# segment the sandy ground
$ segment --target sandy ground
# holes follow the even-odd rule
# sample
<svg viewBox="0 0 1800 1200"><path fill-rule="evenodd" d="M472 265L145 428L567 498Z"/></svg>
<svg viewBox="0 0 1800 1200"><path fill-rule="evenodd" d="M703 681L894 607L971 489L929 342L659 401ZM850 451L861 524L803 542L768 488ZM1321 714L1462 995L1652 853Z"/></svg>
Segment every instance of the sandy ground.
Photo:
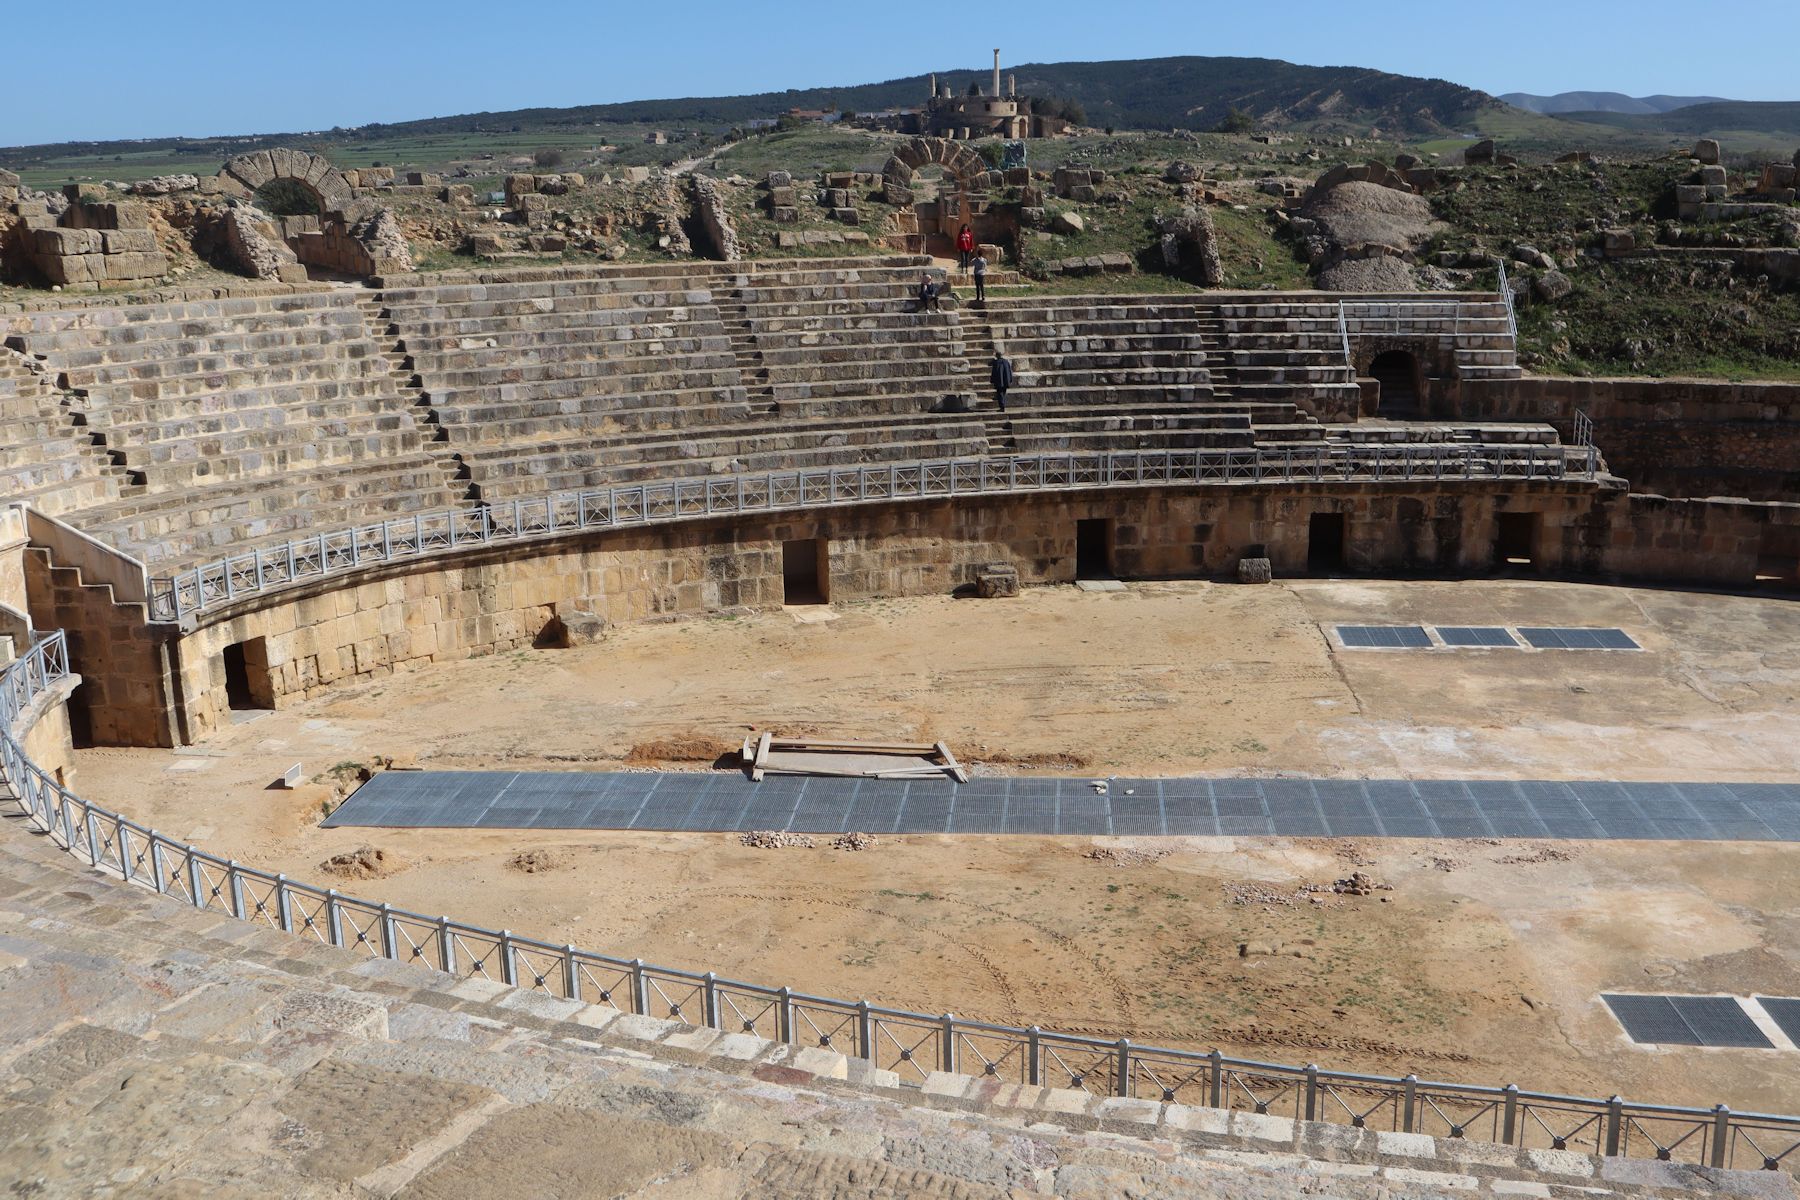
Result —
<svg viewBox="0 0 1800 1200"><path fill-rule="evenodd" d="M751 728L945 740L981 769L1073 773L1800 780L1800 607L1781 601L1535 582L1305 582L1259 588L1193 583L1136 585L1115 594L1041 588L1011 602L908 600L621 629L598 648L510 654L390 677L242 723L189 751L84 751L79 782L85 794L222 854L422 911L724 975L918 1009L1397 1074L1781 1111L1800 1111L1800 1052L1632 1047L1595 997L1600 990L1800 994L1800 845L929 837L885 838L870 850L750 849L731 835L322 830L316 825L325 788L385 755L443 768L702 765ZM1332 622L1621 625L1645 653L1333 651L1320 625ZM324 859L366 843L389 854L385 875L363 879L323 874ZM1300 891L1358 870L1393 886L1366 897ZM297 759L316 785L289 793L265 785Z"/></svg>

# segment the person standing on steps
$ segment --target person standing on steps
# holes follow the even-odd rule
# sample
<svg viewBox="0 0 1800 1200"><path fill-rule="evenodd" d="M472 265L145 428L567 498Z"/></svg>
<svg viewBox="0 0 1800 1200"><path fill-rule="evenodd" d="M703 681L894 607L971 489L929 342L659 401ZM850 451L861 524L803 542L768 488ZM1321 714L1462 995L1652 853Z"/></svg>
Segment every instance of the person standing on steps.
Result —
<svg viewBox="0 0 1800 1200"><path fill-rule="evenodd" d="M990 366L990 384L994 388L998 411L1006 412L1006 395L1014 381L1013 365L1004 356L1000 346L996 344Z"/></svg>
<svg viewBox="0 0 1800 1200"><path fill-rule="evenodd" d="M972 260L972 266L975 289L975 298L977 302L985 305L985 292L988 264L984 255L977 253Z"/></svg>
<svg viewBox="0 0 1800 1200"><path fill-rule="evenodd" d="M959 254L959 269L965 271L969 269L975 247L975 243L971 228L968 224L963 224L956 240L956 244Z"/></svg>

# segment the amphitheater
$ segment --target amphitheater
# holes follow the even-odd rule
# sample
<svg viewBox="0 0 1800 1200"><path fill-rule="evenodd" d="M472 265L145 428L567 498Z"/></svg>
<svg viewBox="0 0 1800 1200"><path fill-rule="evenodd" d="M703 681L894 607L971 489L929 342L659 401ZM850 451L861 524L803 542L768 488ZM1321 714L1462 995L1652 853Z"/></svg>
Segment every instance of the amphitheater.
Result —
<svg viewBox="0 0 1800 1200"><path fill-rule="evenodd" d="M1047 914L1059 888L1130 889L1082 855L1389 868L1406 830L1334 821L1327 779L1448 778L1544 788L1498 800L1459 782L1462 816L1415 832L1449 848L1418 884L1485 863L1561 863L1563 837L1662 840L1592 849L1579 898L1545 875L1517 954L1634 872L1689 872L1734 931L1655 905L1559 952L1705 958L1723 938L1738 974L1690 989L1739 993L1799 987L1789 843L1800 838L1785 589L1800 569L1790 387L1524 377L1507 294L1018 295L920 313L912 290L931 259L902 257L507 269L162 294L155 302L49 296L0 313L0 763L15 819L0 842L5 1171L20 1194L752 1196L1794 1195L1800 1148L1794 1050L1634 1048L1587 991L1487 1010L1453 994L1425 1075L1378 1037L1282 1042L1277 1013L1258 1035L1121 1036L1157 988L1113 972L1075 1029L1044 1021L1061 983L1006 984L1008 960L1111 958L1042 914L1023 941L972 953L1003 998L959 997L923 960L873 969L836 940L891 920L926 937L945 893L988 911L999 874ZM306 865L370 835L318 825L351 709L398 769L436 736L437 765L496 771L600 761L541 744L645 704L661 715L629 736L784 719L852 733L934 734L988 717L1031 752L986 754L964 797L1061 768L1064 800L1039 840L904 823L867 790L894 843L845 866L740 847L729 823L605 823L553 845L544 827L392 833L463 911L408 906L405 874L338 890ZM1304 782L1310 835L1283 839L1276 788L1251 820L1207 784L1218 844L1124 822L1135 789L1207 772L1279 781L1258 737L1323 723L1338 688L1368 721L1386 704L1481 708L1489 760L1427 744L1359 769L1356 739L1319 740ZM1239 655L1245 671L1197 678L1158 729L1232 728L1214 757L1150 744L1145 681L1061 713L1048 744L1001 694L1108 637L1153 662ZM1440 625L1432 662L1450 662L1444 627L1633 625L1642 654L1569 669L1535 653L1469 652L1473 702L1381 650L1358 658L1335 625ZM1504 856L1519 804L1595 776L1664 788L1629 801L1638 834L1600 833L1609 811L1589 794L1575 835L1533 807L1529 857ZM910 627L918 654L964 655L985 678L906 697L907 729L853 699L895 664ZM641 891L581 902L656 854L683 908L656 945L576 942L571 928L617 929L660 900ZM1494 713L1525 688L1544 705L1584 703L1555 773L1519 772L1533 734ZM573 846L588 865L525 893L458 864ZM831 925L733 909L838 887L853 870L864 888ZM730 680L783 674L807 704L726 714ZM1457 959L1501 954L1437 926L1467 885L1409 945ZM836 620L846 688L798 679ZM1238 951L1272 974L1325 951L1312 939ZM1106 824L1076 822L1088 767L1115 780ZM708 754L645 753L669 769L617 787L679 787ZM987 662L999 625L1029 619L1023 659ZM1019 373L1004 413L984 385L996 347ZM1184 637L1301 645L1308 664L1270 667L1272 653ZM1327 1046L1317 1064L1237 1054L1255 1046ZM1020 597L973 599L998 566L1017 572ZM1284 897L1322 931L1335 896ZM1101 750L1058 760L1054 746L1087 733ZM813 941L801 989L777 970ZM1488 1077L1502 1059L1561 1076ZM267 786L299 756L298 790Z"/></svg>

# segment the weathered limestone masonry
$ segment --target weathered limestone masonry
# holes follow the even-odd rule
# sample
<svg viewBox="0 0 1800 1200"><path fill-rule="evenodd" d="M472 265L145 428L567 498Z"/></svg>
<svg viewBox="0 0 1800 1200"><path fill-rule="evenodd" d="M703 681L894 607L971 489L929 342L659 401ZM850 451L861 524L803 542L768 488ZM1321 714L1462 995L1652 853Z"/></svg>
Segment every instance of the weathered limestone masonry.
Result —
<svg viewBox="0 0 1800 1200"><path fill-rule="evenodd" d="M1760 500L1800 500L1800 384L1631 379L1526 378L1460 382L1450 396L1448 416L1461 420L1544 421L1555 425L1566 439L1571 436L1575 412L1584 410L1595 422L1596 438L1612 471L1631 480L1633 490L1682 497L1737 496Z"/></svg>
<svg viewBox="0 0 1800 1200"><path fill-rule="evenodd" d="M742 257L737 233L718 185L711 177L695 173L692 182L699 217L710 241L716 258L726 262L738 262Z"/></svg>
<svg viewBox="0 0 1800 1200"><path fill-rule="evenodd" d="M19 204L25 253L33 269L51 284L83 291L95 291L107 287L124 287L161 277L169 270L169 261L156 240L146 208L133 201L93 202L80 185L69 185L64 191L70 203L60 216L53 216L43 203Z"/></svg>
<svg viewBox="0 0 1800 1200"><path fill-rule="evenodd" d="M24 556L28 537L23 509L3 508L0 512L0 605L22 612L28 609Z"/></svg>

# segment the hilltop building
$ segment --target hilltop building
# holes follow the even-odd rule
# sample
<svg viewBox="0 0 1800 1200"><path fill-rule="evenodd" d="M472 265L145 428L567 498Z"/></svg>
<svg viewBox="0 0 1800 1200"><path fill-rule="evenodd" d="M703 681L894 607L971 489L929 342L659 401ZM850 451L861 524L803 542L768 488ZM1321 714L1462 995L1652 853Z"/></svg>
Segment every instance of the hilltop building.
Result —
<svg viewBox="0 0 1800 1200"><path fill-rule="evenodd" d="M940 88L937 74L930 75L928 102L922 108L900 112L860 115L856 122L859 126L888 129L908 134L966 140L993 137L1016 139L1051 137L1065 132L1069 123L1062 118L1033 113L1031 98L1017 95L1015 79L1009 75L1003 95L999 48L995 48L990 88L976 88L975 94L957 95L948 83Z"/></svg>

